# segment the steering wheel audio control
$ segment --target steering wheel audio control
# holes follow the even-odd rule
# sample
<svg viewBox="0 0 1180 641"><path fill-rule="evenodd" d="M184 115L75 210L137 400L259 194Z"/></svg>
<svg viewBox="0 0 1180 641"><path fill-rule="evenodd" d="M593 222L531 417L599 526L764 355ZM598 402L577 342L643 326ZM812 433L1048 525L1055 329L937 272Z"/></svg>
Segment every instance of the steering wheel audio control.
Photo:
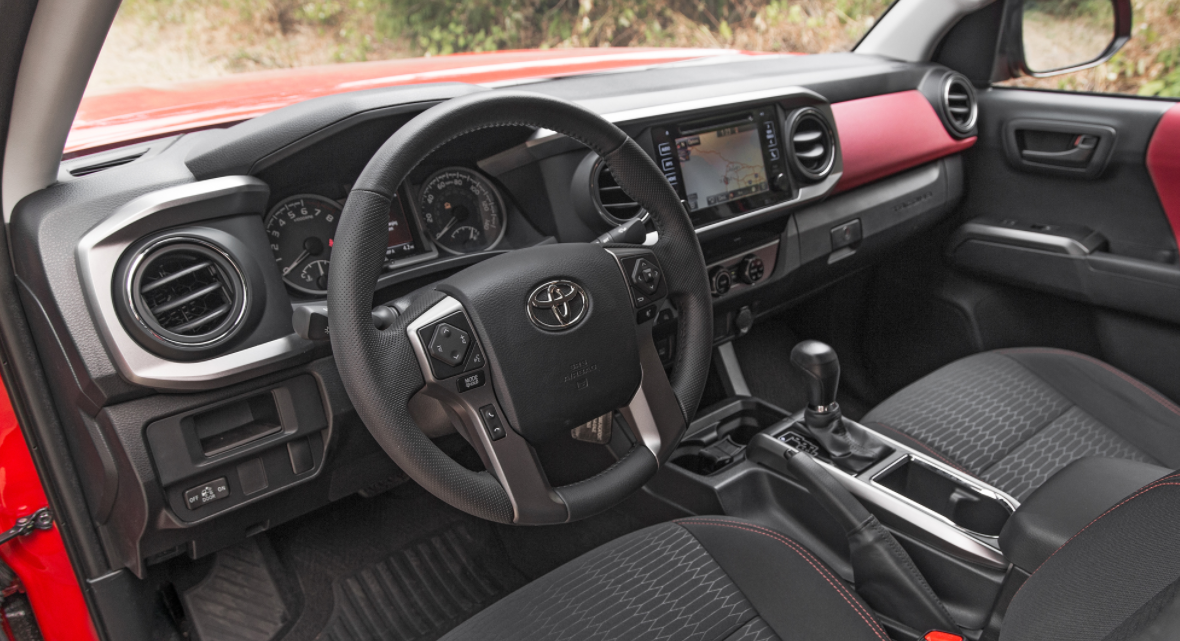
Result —
<svg viewBox="0 0 1180 641"><path fill-rule="evenodd" d="M634 287L646 294L651 295L655 293L658 287L660 281L661 275L660 271L652 262L645 258L641 258L636 261L631 273L631 282Z"/></svg>
<svg viewBox="0 0 1180 641"><path fill-rule="evenodd" d="M468 333L447 323L442 323L436 329L429 345L429 351L432 358L452 367L460 366L464 362L470 342L470 337Z"/></svg>
<svg viewBox="0 0 1180 641"><path fill-rule="evenodd" d="M653 253L645 248L635 248L619 249L614 248L606 250L614 255L630 288L634 306L638 311L666 297L668 293L667 285L661 268ZM638 322L644 322L641 315Z"/></svg>
<svg viewBox="0 0 1180 641"><path fill-rule="evenodd" d="M441 380L477 370L485 365L485 356L473 332L469 321L464 313L458 311L419 330L419 339L429 359L430 367L435 378Z"/></svg>

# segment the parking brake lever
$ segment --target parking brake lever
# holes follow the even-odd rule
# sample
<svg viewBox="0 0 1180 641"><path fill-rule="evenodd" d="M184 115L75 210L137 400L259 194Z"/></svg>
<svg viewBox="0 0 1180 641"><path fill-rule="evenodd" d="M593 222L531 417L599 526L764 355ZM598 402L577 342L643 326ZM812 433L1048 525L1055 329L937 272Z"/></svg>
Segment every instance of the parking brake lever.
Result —
<svg viewBox="0 0 1180 641"><path fill-rule="evenodd" d="M856 590L875 611L907 626L921 634L933 630L962 634L960 629L898 542L862 504L824 468L807 454L787 452L787 466L790 472L843 528L847 537Z"/></svg>

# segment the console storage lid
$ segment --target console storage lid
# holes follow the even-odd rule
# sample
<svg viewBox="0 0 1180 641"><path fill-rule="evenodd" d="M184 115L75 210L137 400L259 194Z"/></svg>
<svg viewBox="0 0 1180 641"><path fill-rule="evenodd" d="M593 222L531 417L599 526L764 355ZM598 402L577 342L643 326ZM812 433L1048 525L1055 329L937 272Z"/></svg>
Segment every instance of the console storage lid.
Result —
<svg viewBox="0 0 1180 641"><path fill-rule="evenodd" d="M1076 460L1055 474L1028 497L1008 520L999 537L1000 546L1007 559L1022 570L1031 573L1081 529L1139 488L1168 474L1172 470L1155 465L1122 459L1092 457Z"/></svg>

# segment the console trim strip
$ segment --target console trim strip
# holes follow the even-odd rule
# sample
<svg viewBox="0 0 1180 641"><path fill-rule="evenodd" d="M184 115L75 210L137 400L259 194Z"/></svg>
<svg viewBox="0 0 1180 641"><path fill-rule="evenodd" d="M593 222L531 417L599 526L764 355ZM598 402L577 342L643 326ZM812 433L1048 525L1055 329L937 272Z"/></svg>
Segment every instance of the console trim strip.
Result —
<svg viewBox="0 0 1180 641"><path fill-rule="evenodd" d="M292 334L259 345L206 360L190 362L173 361L153 354L137 343L124 328L117 315L112 285L117 265L125 250L146 234L175 225L190 224L235 213L215 206L196 213L187 209L183 216L169 214L174 208L226 198L244 197L249 201L256 200L263 207L269 194L269 187L261 180L248 176L228 176L171 187L143 195L122 206L111 216L86 233L78 245L75 256L78 270L96 326L121 374L133 383L160 389L179 390L198 390L222 387L255 375L258 368L278 363L311 350L315 344Z"/></svg>

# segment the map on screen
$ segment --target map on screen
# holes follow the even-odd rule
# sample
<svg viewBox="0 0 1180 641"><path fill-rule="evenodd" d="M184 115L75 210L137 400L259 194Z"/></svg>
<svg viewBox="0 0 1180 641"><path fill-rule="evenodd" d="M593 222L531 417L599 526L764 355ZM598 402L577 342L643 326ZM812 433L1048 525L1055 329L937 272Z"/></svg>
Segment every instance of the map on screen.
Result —
<svg viewBox="0 0 1180 641"><path fill-rule="evenodd" d="M766 191L769 187L756 123L752 122L676 139L676 146L685 187L687 206L690 212Z"/></svg>

